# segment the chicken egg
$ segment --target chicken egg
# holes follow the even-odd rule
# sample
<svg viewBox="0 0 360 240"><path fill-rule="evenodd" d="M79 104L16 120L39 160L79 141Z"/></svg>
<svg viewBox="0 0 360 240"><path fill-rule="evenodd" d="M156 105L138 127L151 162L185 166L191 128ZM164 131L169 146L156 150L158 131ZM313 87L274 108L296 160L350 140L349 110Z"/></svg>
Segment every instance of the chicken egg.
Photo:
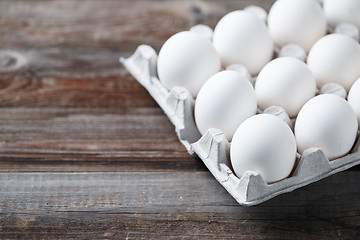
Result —
<svg viewBox="0 0 360 240"><path fill-rule="evenodd" d="M268 63L260 72L256 81L255 88L258 106L263 110L271 106L278 106L284 109L290 117L295 117L306 102L316 94L316 81L310 70L306 64L300 60L290 57L280 57Z"/></svg>
<svg viewBox="0 0 360 240"><path fill-rule="evenodd" d="M265 64L270 61L273 55L273 43L266 27L265 23L252 13L248 12L249 11L237 10L229 13L222 18L215 27L213 38L213 44L223 63L226 66L233 64L240 64L246 67L251 75L256 75Z"/></svg>
<svg viewBox="0 0 360 240"><path fill-rule="evenodd" d="M219 71L220 71L221 65L220 59L210 40L196 33L188 31L184 31L176 34L169 38L162 47L159 53L157 67L159 79L165 87L169 90L176 86L181 86L187 88L194 98L195 97L203 84L210 77Z"/></svg>
<svg viewBox="0 0 360 240"><path fill-rule="evenodd" d="M274 3L269 12L268 19L268 25L269 31L276 45L280 47L290 43L299 45L300 46L307 51L309 51L313 44L320 38L326 34L327 27L325 15L319 3L313 0L279 0Z"/></svg>
<svg viewBox="0 0 360 240"><path fill-rule="evenodd" d="M349 93L348 97L348 101L353 108L357 116L358 122L360 128L360 77L353 85L350 90Z"/></svg>
<svg viewBox="0 0 360 240"><path fill-rule="evenodd" d="M284 121L277 117L269 114L259 114L249 118L241 124L234 134L230 149L230 155L231 163L236 175L240 178L247 171L254 171L259 172L266 182L270 183L284 179L291 173L296 159L296 143L295 138L289 126Z"/></svg>
<svg viewBox="0 0 360 240"><path fill-rule="evenodd" d="M301 154L308 148L314 147L322 149L326 157L331 160L345 155L350 151L355 141L357 134L358 124L356 115L350 104L342 98L333 94L323 94L313 98L306 103L299 113L295 123L295 135L299 153Z"/></svg>
<svg viewBox="0 0 360 240"><path fill-rule="evenodd" d="M317 41L311 49L308 56L307 63L310 69L313 73L316 79L319 88L328 83L333 82L338 83L344 87L348 91L356 79L360 77L360 44L351 38L347 36L339 34L330 34Z"/></svg>
<svg viewBox="0 0 360 240"><path fill-rule="evenodd" d="M327 18L328 22L331 26L335 27L339 24L344 23L350 23L356 25L359 29L360 27L360 1L358 0L324 0L323 5L324 11Z"/></svg>
<svg viewBox="0 0 360 240"><path fill-rule="evenodd" d="M240 124L246 119L256 113L257 107L255 92L249 80L243 75L237 72L229 70L225 70L218 73L211 77L202 87L196 99L194 112L196 124L201 134L204 134L209 128L216 128L222 130L229 142L232 138L234 133Z"/></svg>

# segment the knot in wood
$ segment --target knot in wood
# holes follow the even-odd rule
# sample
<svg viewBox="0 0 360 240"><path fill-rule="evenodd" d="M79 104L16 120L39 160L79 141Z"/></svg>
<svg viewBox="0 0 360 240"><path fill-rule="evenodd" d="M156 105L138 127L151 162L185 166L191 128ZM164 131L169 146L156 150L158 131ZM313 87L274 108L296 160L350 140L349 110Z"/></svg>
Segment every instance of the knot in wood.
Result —
<svg viewBox="0 0 360 240"><path fill-rule="evenodd" d="M27 65L27 61L25 57L19 53L15 51L9 50L0 50L0 72L10 72L17 71L23 68Z"/></svg>

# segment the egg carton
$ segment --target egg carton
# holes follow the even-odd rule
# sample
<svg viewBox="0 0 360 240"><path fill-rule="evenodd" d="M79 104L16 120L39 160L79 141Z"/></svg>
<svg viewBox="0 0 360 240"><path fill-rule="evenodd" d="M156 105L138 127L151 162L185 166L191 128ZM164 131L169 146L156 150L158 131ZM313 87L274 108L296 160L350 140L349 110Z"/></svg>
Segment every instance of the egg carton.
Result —
<svg viewBox="0 0 360 240"><path fill-rule="evenodd" d="M202 160L209 170L217 180L236 200L240 204L246 206L255 205L270 199L280 194L289 192L354 166L360 164L360 142L358 138L350 154L340 158L330 161L325 156L322 150L317 148L312 148L305 151L302 156L299 155L293 171L289 177L280 181L270 184L266 183L260 174L253 171L248 171L240 179L232 172L230 161L230 144L220 129L209 129L202 137L195 124L193 115L194 101L188 90L182 87L176 87L169 91L163 86L157 77L157 55L154 49L146 45L140 45L131 57L126 59L120 57L120 61L142 86L145 87L150 94L163 110L173 124L179 139L190 154L196 154Z"/></svg>

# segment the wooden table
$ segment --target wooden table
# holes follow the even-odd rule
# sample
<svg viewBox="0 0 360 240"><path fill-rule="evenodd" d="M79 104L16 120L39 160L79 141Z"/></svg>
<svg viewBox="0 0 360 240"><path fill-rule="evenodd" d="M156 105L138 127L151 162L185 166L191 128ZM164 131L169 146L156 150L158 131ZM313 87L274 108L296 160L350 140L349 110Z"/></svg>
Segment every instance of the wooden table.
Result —
<svg viewBox="0 0 360 240"><path fill-rule="evenodd" d="M85 239L113 238L124 239L360 239L360 168L356 167L257 206L248 208L239 206L211 175L198 158L189 156L185 149L179 142L170 122L149 95L118 62L119 56L129 56L139 44L150 44L158 50L168 37L195 24L204 23L214 27L219 18L231 10L240 9L250 4L258 4L268 9L274 1L256 0L221 1L209 0L197 1L167 0L78 1L10 0L0 2L0 200L0 238L39 239L68 238Z"/></svg>

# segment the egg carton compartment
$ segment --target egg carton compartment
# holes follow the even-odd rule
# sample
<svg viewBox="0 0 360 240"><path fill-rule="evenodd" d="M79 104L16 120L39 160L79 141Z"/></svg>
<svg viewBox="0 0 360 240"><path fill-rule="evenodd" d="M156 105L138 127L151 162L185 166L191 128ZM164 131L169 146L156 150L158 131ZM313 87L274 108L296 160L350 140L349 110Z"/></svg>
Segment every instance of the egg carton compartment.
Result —
<svg viewBox="0 0 360 240"><path fill-rule="evenodd" d="M145 87L150 94L163 110L173 124L179 139L190 154L196 154L202 160L209 170L217 180L236 200L240 204L246 206L255 205L268 200L280 194L286 193L339 172L360 164L360 142L358 138L350 154L343 157L330 161L325 156L321 149L313 148L307 150L300 156L294 169L289 177L277 182L270 184L266 183L259 173L251 171L247 172L239 179L231 170L229 149L230 145L221 130L215 129L209 129L202 137L196 126L193 115L194 100L186 88L180 87L176 87L169 91L163 86L157 77L156 69L157 59L157 55L154 49L146 45L140 45L136 50L133 55L128 58L120 58L120 61L125 67L143 87Z"/></svg>
<svg viewBox="0 0 360 240"><path fill-rule="evenodd" d="M179 139L190 154L194 153L192 149L191 144L197 141L201 136L195 124L193 117L194 100L187 89L180 87L176 87L169 91L164 87L156 76L157 55L154 49L146 45L140 45L132 56L126 59L120 57L120 61L134 77L150 94L162 109L174 126Z"/></svg>

